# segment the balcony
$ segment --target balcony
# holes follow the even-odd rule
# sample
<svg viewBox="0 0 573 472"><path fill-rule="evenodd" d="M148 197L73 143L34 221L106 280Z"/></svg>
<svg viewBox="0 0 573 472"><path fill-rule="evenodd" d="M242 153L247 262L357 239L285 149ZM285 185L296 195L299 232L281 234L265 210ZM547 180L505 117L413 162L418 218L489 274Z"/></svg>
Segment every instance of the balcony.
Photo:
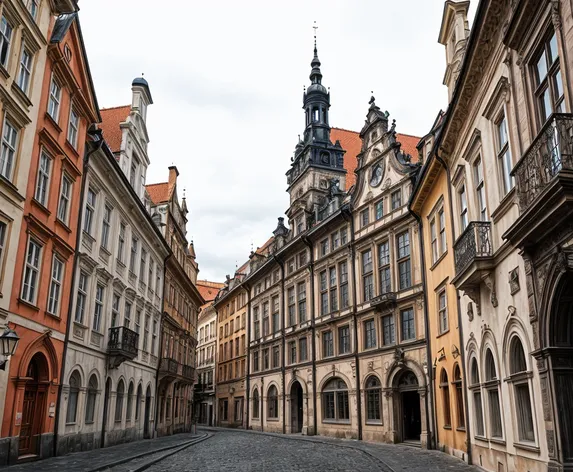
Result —
<svg viewBox="0 0 573 472"><path fill-rule="evenodd" d="M109 339L107 353L108 355L110 368L116 368L124 361L134 359L138 353L139 334L123 326L109 328Z"/></svg>
<svg viewBox="0 0 573 472"><path fill-rule="evenodd" d="M184 365L183 364L182 374L184 378L193 382L195 377L195 370L192 366Z"/></svg>
<svg viewBox="0 0 573 472"><path fill-rule="evenodd" d="M396 303L397 296L395 292L387 292L374 298L370 302L370 306L382 310L386 309L390 309L394 307Z"/></svg>
<svg viewBox="0 0 573 472"><path fill-rule="evenodd" d="M573 214L573 114L553 114L549 119L523 156L516 165L512 173L515 178L520 216L503 237L520 247L536 245Z"/></svg>
<svg viewBox="0 0 573 472"><path fill-rule="evenodd" d="M175 379L179 372L180 368L179 364L175 359L169 358L161 358L159 365L159 377L162 379L170 378L171 379Z"/></svg>
<svg viewBox="0 0 573 472"><path fill-rule="evenodd" d="M484 276L490 272L494 267L493 252L490 222L472 221L454 244L455 275L453 282L456 288L462 290L466 291L479 286Z"/></svg>

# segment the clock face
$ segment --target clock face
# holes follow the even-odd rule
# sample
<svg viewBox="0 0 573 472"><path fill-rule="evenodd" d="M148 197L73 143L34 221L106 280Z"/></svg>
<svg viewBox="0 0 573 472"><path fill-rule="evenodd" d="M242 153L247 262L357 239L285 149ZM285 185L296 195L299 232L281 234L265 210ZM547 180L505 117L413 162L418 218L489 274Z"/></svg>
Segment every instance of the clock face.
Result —
<svg viewBox="0 0 573 472"><path fill-rule="evenodd" d="M371 172L370 184L374 187L378 186L381 182L383 177L384 170L381 164L379 163L375 165L374 165Z"/></svg>

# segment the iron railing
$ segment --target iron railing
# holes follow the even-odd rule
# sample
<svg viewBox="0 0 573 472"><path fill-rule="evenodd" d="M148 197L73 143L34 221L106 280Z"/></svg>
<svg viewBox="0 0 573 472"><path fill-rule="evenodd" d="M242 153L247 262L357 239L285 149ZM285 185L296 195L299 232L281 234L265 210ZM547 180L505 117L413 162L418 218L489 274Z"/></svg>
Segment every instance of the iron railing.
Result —
<svg viewBox="0 0 573 472"><path fill-rule="evenodd" d="M124 353L133 355L133 357L137 356L139 334L132 330L123 326L109 328L109 334L108 351L120 351Z"/></svg>
<svg viewBox="0 0 573 472"><path fill-rule="evenodd" d="M455 270L457 275L465 271L472 263L481 258L491 257L493 253L491 233L491 222L472 221L458 239L454 245Z"/></svg>
<svg viewBox="0 0 573 472"><path fill-rule="evenodd" d="M183 365L183 372L182 370L183 377L187 378L188 379L193 379L195 374L195 369L191 366L187 365Z"/></svg>
<svg viewBox="0 0 573 472"><path fill-rule="evenodd" d="M377 306L394 305L396 302L397 296L395 292L387 292L385 293L380 295L370 300L370 306L374 307Z"/></svg>

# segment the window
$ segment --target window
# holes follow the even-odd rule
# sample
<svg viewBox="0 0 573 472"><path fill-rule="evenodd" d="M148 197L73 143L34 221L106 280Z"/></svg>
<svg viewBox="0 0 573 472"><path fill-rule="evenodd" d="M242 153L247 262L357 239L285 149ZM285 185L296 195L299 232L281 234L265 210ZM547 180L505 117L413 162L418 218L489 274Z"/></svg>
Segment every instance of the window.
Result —
<svg viewBox="0 0 573 472"><path fill-rule="evenodd" d="M3 15L0 22L0 65L6 69L8 65L10 46L13 28L6 18Z"/></svg>
<svg viewBox="0 0 573 472"><path fill-rule="evenodd" d="M291 287L287 290L288 308L288 325L292 327L296 325L296 315L295 292L295 287Z"/></svg>
<svg viewBox="0 0 573 472"><path fill-rule="evenodd" d="M304 251L299 254L299 262L298 267L304 267L307 263L307 251ZM270 278L268 278L268 284L270 287ZM267 284L267 280L265 280L265 287Z"/></svg>
<svg viewBox="0 0 573 472"><path fill-rule="evenodd" d="M120 296L114 293L113 295L112 304L112 312L111 323L111 327L116 327L118 324L119 314Z"/></svg>
<svg viewBox="0 0 573 472"><path fill-rule="evenodd" d="M26 7L33 19L36 20L38 9L39 0L26 0Z"/></svg>
<svg viewBox="0 0 573 472"><path fill-rule="evenodd" d="M132 304L126 301L125 306L124 320L124 324L123 324L126 328L131 329L131 314Z"/></svg>
<svg viewBox="0 0 573 472"><path fill-rule="evenodd" d="M123 414L124 391L124 383L121 379L118 384L116 395L115 419L116 422L121 422Z"/></svg>
<svg viewBox="0 0 573 472"><path fill-rule="evenodd" d="M128 389L127 399L126 418L127 421L131 421L132 415L132 405L133 401L134 389L133 382L131 382Z"/></svg>
<svg viewBox="0 0 573 472"><path fill-rule="evenodd" d="M340 355L350 353L350 332L349 327L347 324L346 326L342 326L338 328L338 350Z"/></svg>
<svg viewBox="0 0 573 472"><path fill-rule="evenodd" d="M2 268L3 258L4 252L5 254L6 241L6 237L8 228L6 223L1 221L0 222L0 269Z"/></svg>
<svg viewBox="0 0 573 472"><path fill-rule="evenodd" d="M149 333L150 329L151 317L150 315L146 315L145 317L144 330L143 349L144 353L148 351Z"/></svg>
<svg viewBox="0 0 573 472"><path fill-rule="evenodd" d="M67 424L76 422L77 414L77 410L79 391L81 384L81 379L79 374L77 370L71 374L69 381L69 389L67 409L66 416L66 422Z"/></svg>
<svg viewBox="0 0 573 472"><path fill-rule="evenodd" d="M289 363L294 365L297 361L297 348L296 341L293 341L289 342Z"/></svg>
<svg viewBox="0 0 573 472"><path fill-rule="evenodd" d="M450 404L449 387L448 378L446 370L442 367L440 377L440 383L439 385L442 393L443 411L443 417L444 427L451 428L451 415Z"/></svg>
<svg viewBox="0 0 573 472"><path fill-rule="evenodd" d="M348 273L347 262L345 261L340 263L338 267L339 271L340 295L340 308L343 309L348 308L349 304L348 289Z"/></svg>
<svg viewBox="0 0 573 472"><path fill-rule="evenodd" d="M439 247L440 255L446 252L446 243L445 220L445 215L444 210L442 207L438 212L439 237Z"/></svg>
<svg viewBox="0 0 573 472"><path fill-rule="evenodd" d="M293 272L294 272L295 265L294 258L291 258L287 263L287 274L289 275ZM256 290L258 290L255 287L255 294L257 294Z"/></svg>
<svg viewBox="0 0 573 472"><path fill-rule="evenodd" d="M485 387L487 391L487 397L489 409L489 420L491 437L498 438L502 438L502 422L499 391L499 383L496 370L495 362L491 350L487 348L485 359L485 368L486 378Z"/></svg>
<svg viewBox="0 0 573 472"><path fill-rule="evenodd" d="M307 348L307 338L305 337L299 339L299 361L302 362L307 361L308 357Z"/></svg>
<svg viewBox="0 0 573 472"><path fill-rule="evenodd" d="M67 225L68 222L69 211L73 182L67 174L63 174L61 184L60 195L58 205L58 219ZM86 218L88 209L86 204ZM93 207L90 214L93 216ZM90 217L90 228L91 226L91 215ZM95 195L94 197L94 205L95 203Z"/></svg>
<svg viewBox="0 0 573 472"><path fill-rule="evenodd" d="M541 47L534 64L534 82L535 88L534 92L536 100L540 124L544 123L552 113L560 113L564 112L564 99L562 75L561 76L559 55L556 35L553 31Z"/></svg>
<svg viewBox="0 0 573 472"><path fill-rule="evenodd" d="M367 379L365 388L366 406L366 418L367 422L381 422L382 418L382 393L381 382L376 376L372 375Z"/></svg>
<svg viewBox="0 0 573 472"><path fill-rule="evenodd" d="M411 278L410 249L409 232L407 231L397 236L398 248L398 258L399 280L399 286L400 290L410 288L412 283Z"/></svg>
<svg viewBox="0 0 573 472"><path fill-rule="evenodd" d="M331 235L331 244L332 250L334 250L338 248L340 244L340 236L339 232L336 232Z"/></svg>
<svg viewBox="0 0 573 472"><path fill-rule="evenodd" d="M321 292L320 297L320 315L322 316L328 314L328 295L327 274L326 270L320 273L320 288Z"/></svg>
<svg viewBox="0 0 573 472"><path fill-rule="evenodd" d="M320 254L321 256L325 256L328 252L329 248L329 244L328 239L324 239L320 244L321 251Z"/></svg>
<svg viewBox="0 0 573 472"><path fill-rule="evenodd" d="M263 331L263 336L267 336L269 333L270 328L269 317L269 302L264 302L262 306L263 306L263 317L262 321ZM233 331L232 326L233 328L233 320L231 320L231 331Z"/></svg>
<svg viewBox="0 0 573 472"><path fill-rule="evenodd" d="M123 263L124 259L125 243L125 237L126 227L125 223L121 222L120 224L120 228L118 238L118 247L117 260L122 263Z"/></svg>
<svg viewBox="0 0 573 472"><path fill-rule="evenodd" d="M50 286L49 292L47 312L58 317L59 313L61 292L64 272L64 263L54 255L53 257L52 266Z"/></svg>
<svg viewBox="0 0 573 472"><path fill-rule="evenodd" d="M465 428L465 417L464 412L463 393L463 389L461 373L460 368L457 363L454 368L454 377L453 384L455 388L456 410L457 428Z"/></svg>
<svg viewBox="0 0 573 472"><path fill-rule="evenodd" d="M368 301L372 299L374 295L373 276L372 252L369 248L368 250L362 253L362 266L363 288L363 300L364 302Z"/></svg>
<svg viewBox="0 0 573 472"><path fill-rule="evenodd" d="M37 179L35 193L34 197L36 201L37 201L45 207L47 204L47 195L49 188L49 183L51 163L51 159L49 155L42 149L40 156Z"/></svg>
<svg viewBox="0 0 573 472"><path fill-rule="evenodd" d="M438 248L437 234L436 227L436 221L435 217L431 219L430 224L430 234L432 254L432 262L435 263L439 257Z"/></svg>
<svg viewBox="0 0 573 472"><path fill-rule="evenodd" d="M148 274L148 284L149 290L153 291L153 278L154 266L154 262L150 255L149 259Z"/></svg>
<svg viewBox="0 0 573 472"><path fill-rule="evenodd" d="M260 415L260 405L259 394L257 389L255 389L253 393L253 419L258 419Z"/></svg>
<svg viewBox="0 0 573 472"><path fill-rule="evenodd" d="M40 267L42 247L31 238L28 243L27 254L25 263L24 274L21 298L25 301L35 305L38 286L38 279Z"/></svg>
<svg viewBox="0 0 573 472"><path fill-rule="evenodd" d="M514 180L511 175L511 171L513 166L509 144L506 118L504 114L496 125L497 131L497 148L498 146L497 154L500 173L502 177L502 185L503 195L505 195L514 187Z"/></svg>
<svg viewBox="0 0 573 472"><path fill-rule="evenodd" d="M56 122L58 122L60 106L61 98L61 88L57 81L52 76L50 87L50 92L48 104L48 113L52 119Z"/></svg>
<svg viewBox="0 0 573 472"><path fill-rule="evenodd" d="M395 210L401 207L402 203L401 202L401 189L400 189L391 193L391 210Z"/></svg>
<svg viewBox="0 0 573 472"><path fill-rule="evenodd" d="M341 245L345 245L347 242L347 230L346 228L342 228L340 231L340 243Z"/></svg>
<svg viewBox="0 0 573 472"><path fill-rule="evenodd" d="M444 333L449 330L448 322L447 301L446 290L444 289L438 293L438 306L439 322L439 326L440 334Z"/></svg>
<svg viewBox="0 0 573 472"><path fill-rule="evenodd" d="M535 440L532 409L531 404L527 365L525 354L522 343L518 337L514 336L510 344L510 378L509 382L512 384L518 429L519 441L529 441L533 442Z"/></svg>
<svg viewBox="0 0 573 472"><path fill-rule="evenodd" d="M30 82L32 63L32 54L24 47L22 50L20 60L20 65L17 80L17 84L20 89L27 95Z"/></svg>
<svg viewBox="0 0 573 472"><path fill-rule="evenodd" d="M135 324L134 322L135 327L135 331L138 335L140 334L141 316L141 310L137 310L136 313ZM127 312L127 307L126 310Z"/></svg>
<svg viewBox="0 0 573 472"><path fill-rule="evenodd" d="M334 353L333 336L332 331L326 331L322 333L323 347L323 357L329 357L334 355Z"/></svg>
<svg viewBox="0 0 573 472"><path fill-rule="evenodd" d="M337 311L338 309L338 297L337 284L336 271L336 267L331 267L329 270L329 274L330 286L329 290L330 298L330 312Z"/></svg>
<svg viewBox="0 0 573 472"><path fill-rule="evenodd" d="M87 233L91 235L92 225L94 215L95 211L96 201L96 193L92 188L88 188L85 211L84 219L84 223L83 230Z"/></svg>
<svg viewBox="0 0 573 472"><path fill-rule="evenodd" d="M362 227L364 227L368 225L369 223L369 208L365 208L367 209L362 210L360 214L361 226Z"/></svg>
<svg viewBox="0 0 573 472"><path fill-rule="evenodd" d="M228 400L226 399L222 400L220 400L220 416L222 421L227 421L228 419Z"/></svg>
<svg viewBox="0 0 573 472"><path fill-rule="evenodd" d="M18 131L14 125L6 118L4 121L4 127L2 137L2 141L0 153L0 174L8 180L12 180L12 173L17 149L18 139Z"/></svg>
<svg viewBox="0 0 573 472"><path fill-rule="evenodd" d="M130 181L131 186L135 188L135 184L136 180L137 172L138 165L137 160L133 159L131 164L129 181Z"/></svg>
<svg viewBox="0 0 573 472"><path fill-rule="evenodd" d="M273 368L277 368L280 367L280 348L277 344L277 346L273 346Z"/></svg>
<svg viewBox="0 0 573 472"><path fill-rule="evenodd" d="M72 106L70 111L68 131L67 138L68 142L75 148L77 148L78 140L79 116L76 112Z"/></svg>
<svg viewBox="0 0 573 472"><path fill-rule="evenodd" d="M348 389L344 381L338 378L332 378L325 386L322 393L323 415L323 421L342 421L346 422L350 419L349 412L349 400Z"/></svg>
<svg viewBox="0 0 573 472"><path fill-rule="evenodd" d="M386 241L378 245L378 254L379 262L378 260L379 272L380 295L391 292L391 283L390 260L390 252L389 243L390 242Z"/></svg>
<svg viewBox="0 0 573 472"><path fill-rule="evenodd" d="M107 249L109 242L109 237L111 225L111 215L112 211L111 207L106 204L104 210L103 220L102 225L101 246Z"/></svg>
<svg viewBox="0 0 573 472"><path fill-rule="evenodd" d="M375 216L376 220L380 220L384 215L384 208L383 204L384 202L385 201L381 200L375 204Z"/></svg>
<svg viewBox="0 0 573 472"><path fill-rule="evenodd" d="M153 322L152 340L151 349L151 355L155 355L157 351L157 347L158 327L158 323L157 319L154 319Z"/></svg>
<svg viewBox="0 0 573 472"><path fill-rule="evenodd" d="M263 350L263 366L264 370L268 370L270 367L270 353L268 348L264 349Z"/></svg>
<svg viewBox="0 0 573 472"><path fill-rule="evenodd" d="M260 370L259 363L259 351L254 351L253 354L253 370L254 372L258 372Z"/></svg>
<svg viewBox="0 0 573 472"><path fill-rule="evenodd" d="M479 373L477 361L474 357L471 362L470 377L471 384L469 388L472 392L474 412L475 428L475 435L483 437L485 436L484 430L483 413L483 409Z"/></svg>
<svg viewBox="0 0 573 472"><path fill-rule="evenodd" d="M268 418L278 419L278 394L276 386L272 385L269 389L267 394L268 412Z"/></svg>
<svg viewBox="0 0 573 472"><path fill-rule="evenodd" d="M94 423L96 398L97 398L98 383L96 375L92 374L89 381L88 385L87 394L85 416L85 424Z"/></svg>
<svg viewBox="0 0 573 472"><path fill-rule="evenodd" d="M465 185L461 185L459 192L460 216L460 221L461 233L467 228L468 224L468 216L467 197Z"/></svg>
<svg viewBox="0 0 573 472"><path fill-rule="evenodd" d="M135 273L136 260L138 252L138 239L132 236L131 249L129 268L130 272Z"/></svg>
<svg viewBox="0 0 573 472"><path fill-rule="evenodd" d="M139 420L140 416L140 409L142 398L142 388L141 384L138 386L136 399L135 414L135 421Z"/></svg>
<svg viewBox="0 0 573 472"><path fill-rule="evenodd" d="M487 207L485 191L482 165L481 156L476 161L473 166L474 176L474 181L476 190L477 204L478 202L479 220L482 221L487 221Z"/></svg>
<svg viewBox="0 0 573 472"><path fill-rule="evenodd" d="M95 305L94 311L93 326L93 330L99 332L100 330L101 320L103 312L104 286L98 284L96 288Z"/></svg>
<svg viewBox="0 0 573 472"><path fill-rule="evenodd" d="M364 329L364 343L365 349L368 349L376 347L376 336L375 323L374 319L370 319L363 323Z"/></svg>
<svg viewBox="0 0 573 472"><path fill-rule="evenodd" d="M87 294L88 276L84 272L80 272L78 279L78 287L76 300L75 321L83 325L84 321L85 311L87 299Z"/></svg>
<svg viewBox="0 0 573 472"><path fill-rule="evenodd" d="M402 341L412 340L415 339L415 329L414 312L413 308L409 308L400 312L401 319L402 335Z"/></svg>
<svg viewBox="0 0 573 472"><path fill-rule="evenodd" d="M280 329L279 316L279 297L277 296L272 298L272 304L273 311L272 316L272 324L271 328L273 333L277 333Z"/></svg>
<svg viewBox="0 0 573 472"><path fill-rule="evenodd" d="M395 343L395 330L394 315L387 315L382 317L383 339L383 345L391 345Z"/></svg>
<svg viewBox="0 0 573 472"><path fill-rule="evenodd" d="M306 281L298 284L297 288L298 296L298 308L299 322L302 323L306 321Z"/></svg>

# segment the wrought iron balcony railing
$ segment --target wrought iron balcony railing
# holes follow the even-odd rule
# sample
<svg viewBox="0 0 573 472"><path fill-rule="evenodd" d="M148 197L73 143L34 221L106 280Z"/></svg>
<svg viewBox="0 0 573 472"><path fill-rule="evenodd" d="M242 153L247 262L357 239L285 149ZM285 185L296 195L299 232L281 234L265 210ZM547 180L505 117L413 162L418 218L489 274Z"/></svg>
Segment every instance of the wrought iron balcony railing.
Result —
<svg viewBox="0 0 573 472"><path fill-rule="evenodd" d="M116 367L125 360L136 358L138 351L139 334L132 330L123 326L109 328L108 355L113 358L112 365Z"/></svg>
<svg viewBox="0 0 573 472"><path fill-rule="evenodd" d="M186 379L193 380L195 375L195 370L192 366L184 365L183 364L183 369L182 371L183 375Z"/></svg>
<svg viewBox="0 0 573 472"><path fill-rule="evenodd" d="M393 306L396 302L397 296L395 292L387 292L374 298L370 302L370 307L380 307Z"/></svg>
<svg viewBox="0 0 573 472"><path fill-rule="evenodd" d="M554 180L561 171L566 170L573 171L573 114L553 114L513 170L512 174L515 175L519 206L521 213L527 210L548 185Z"/></svg>
<svg viewBox="0 0 573 472"><path fill-rule="evenodd" d="M493 251L491 233L491 222L473 221L468 226L455 243L454 246L455 271L457 276L467 270L470 265L483 259L490 259L493 255Z"/></svg>
<svg viewBox="0 0 573 472"><path fill-rule="evenodd" d="M178 363L176 360L169 358L161 358L160 364L159 368L160 372L164 372L173 374L177 374L178 372Z"/></svg>

